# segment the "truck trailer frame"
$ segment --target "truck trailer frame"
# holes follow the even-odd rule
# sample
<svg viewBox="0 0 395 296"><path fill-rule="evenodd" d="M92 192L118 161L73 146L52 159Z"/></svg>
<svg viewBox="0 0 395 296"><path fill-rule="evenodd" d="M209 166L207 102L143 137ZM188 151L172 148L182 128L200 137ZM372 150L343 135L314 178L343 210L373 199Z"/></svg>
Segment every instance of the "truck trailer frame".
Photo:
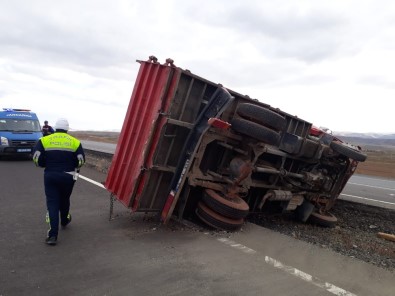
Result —
<svg viewBox="0 0 395 296"><path fill-rule="evenodd" d="M157 212L164 224L174 215L180 219L196 215L209 226L220 229L235 230L239 228L248 214L263 211L274 204L283 211L295 211L299 219L304 222L308 220L324 226L333 226L338 220L329 212L360 161L365 161L366 157L361 148L344 142L327 131L315 127L305 120L231 90L175 66L173 60L169 59L161 65L153 55L147 61L138 60L140 67L116 149L105 184L108 191L132 211L147 212Z"/></svg>

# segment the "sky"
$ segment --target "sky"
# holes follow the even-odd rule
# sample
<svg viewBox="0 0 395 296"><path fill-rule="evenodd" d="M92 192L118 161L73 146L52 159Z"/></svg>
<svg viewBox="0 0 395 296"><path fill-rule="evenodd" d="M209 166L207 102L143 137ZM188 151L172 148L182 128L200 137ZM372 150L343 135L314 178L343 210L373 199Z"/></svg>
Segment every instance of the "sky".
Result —
<svg viewBox="0 0 395 296"><path fill-rule="evenodd" d="M139 66L136 60L146 60L152 54L163 64L167 58L172 58L177 66L232 90L259 100L312 123L335 131L389 133L395 133L395 1L333 0L329 1L213 0L143 0L70 0L66 1L46 0L0 0L0 108L26 108L36 112L42 122L47 119L52 126L58 117L68 118L72 130L121 130Z"/></svg>

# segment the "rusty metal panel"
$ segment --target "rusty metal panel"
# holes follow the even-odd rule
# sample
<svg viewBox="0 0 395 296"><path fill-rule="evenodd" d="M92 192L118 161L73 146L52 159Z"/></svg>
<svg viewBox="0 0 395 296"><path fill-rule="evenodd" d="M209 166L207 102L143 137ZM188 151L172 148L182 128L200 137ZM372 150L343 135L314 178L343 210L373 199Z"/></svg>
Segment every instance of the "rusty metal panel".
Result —
<svg viewBox="0 0 395 296"><path fill-rule="evenodd" d="M212 84L197 77L188 71L177 68L175 77L172 84L177 88L171 92L172 96L169 101L170 105L165 115L166 119L165 123L161 127L157 144L153 152L153 156L149 158L152 162L149 167L142 176L140 185L135 195L132 205L132 210L136 211L153 212L161 212L169 193L170 186L180 160L180 157L189 134L200 112L206 105L208 100L219 86Z"/></svg>
<svg viewBox="0 0 395 296"><path fill-rule="evenodd" d="M161 115L166 113L168 109L176 87L176 82L179 76L177 68L153 62L144 62L140 61L140 68L125 118L111 166L105 182L105 187L120 201L127 207L131 207L136 195L142 192L146 179L145 170L152 166L152 160L161 131L167 119ZM133 203L133 207L135 211L138 203Z"/></svg>

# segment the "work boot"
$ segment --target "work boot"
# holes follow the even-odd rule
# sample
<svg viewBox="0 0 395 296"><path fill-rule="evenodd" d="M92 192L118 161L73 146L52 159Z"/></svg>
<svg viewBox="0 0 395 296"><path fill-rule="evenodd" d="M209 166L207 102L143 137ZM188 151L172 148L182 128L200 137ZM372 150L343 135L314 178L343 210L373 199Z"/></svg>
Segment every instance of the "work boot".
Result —
<svg viewBox="0 0 395 296"><path fill-rule="evenodd" d="M72 219L71 214L68 214L66 222L61 222L61 226L64 228L70 223Z"/></svg>
<svg viewBox="0 0 395 296"><path fill-rule="evenodd" d="M57 241L57 237L53 236L49 237L47 237L45 241L46 243L46 244L50 245L54 245L52 246L56 245Z"/></svg>

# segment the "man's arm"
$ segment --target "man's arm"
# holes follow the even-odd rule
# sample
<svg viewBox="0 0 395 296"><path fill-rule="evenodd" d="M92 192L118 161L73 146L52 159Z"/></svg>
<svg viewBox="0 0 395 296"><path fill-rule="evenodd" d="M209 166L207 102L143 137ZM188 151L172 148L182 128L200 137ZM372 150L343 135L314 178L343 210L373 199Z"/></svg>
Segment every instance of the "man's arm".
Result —
<svg viewBox="0 0 395 296"><path fill-rule="evenodd" d="M36 145L34 149L33 160L36 166L43 167L47 166L46 165L45 158L45 150L42 144L41 140L39 140Z"/></svg>
<svg viewBox="0 0 395 296"><path fill-rule="evenodd" d="M84 151L82 147L81 142L79 146L76 151L76 153L75 151L77 157L78 163L77 167L80 168L85 164L85 156Z"/></svg>

